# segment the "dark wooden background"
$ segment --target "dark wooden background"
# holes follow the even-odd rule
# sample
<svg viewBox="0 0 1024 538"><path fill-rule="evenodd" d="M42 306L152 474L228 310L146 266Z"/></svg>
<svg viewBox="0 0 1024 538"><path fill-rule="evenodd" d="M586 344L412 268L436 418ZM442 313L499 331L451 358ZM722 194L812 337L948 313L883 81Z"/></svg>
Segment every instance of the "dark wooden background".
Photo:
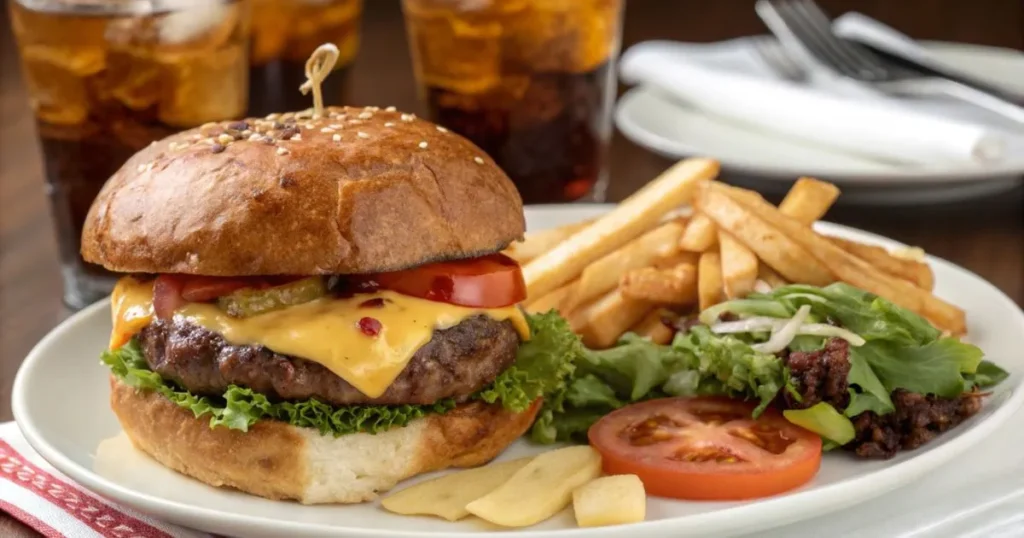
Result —
<svg viewBox="0 0 1024 538"><path fill-rule="evenodd" d="M34 344L68 314L60 302L61 286L54 238L45 195L35 130L18 67L5 1L0 19L0 284L0 421L10 420L10 386L19 364ZM827 218L886 235L916 245L974 271L995 284L1019 304L1024 304L1024 188L992 199L920 209L865 209L838 207ZM850 10L862 11L920 39L950 40L1024 50L1024 1L1014 0L818 0L835 15ZM352 105L392 105L419 112L398 0L366 0L363 47L350 76ZM623 46L650 39L712 41L765 32L753 9L753 0L628 0ZM612 154L610 198L619 201L671 164L616 135ZM0 511L0 536L31 535Z"/></svg>

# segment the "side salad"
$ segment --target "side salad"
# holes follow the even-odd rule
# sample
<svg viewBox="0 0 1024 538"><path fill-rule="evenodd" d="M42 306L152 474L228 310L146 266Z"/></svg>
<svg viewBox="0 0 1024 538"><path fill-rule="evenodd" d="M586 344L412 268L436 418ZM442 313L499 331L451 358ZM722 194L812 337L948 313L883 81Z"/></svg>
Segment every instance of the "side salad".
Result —
<svg viewBox="0 0 1024 538"><path fill-rule="evenodd" d="M536 442L585 441L588 428L604 415L635 402L670 396L719 396L755 402L754 417L771 407L781 409L786 419L820 435L828 448L842 447L865 457L891 457L901 449L913 449L979 411L984 391L1007 378L1007 371L984 359L980 348L943 334L922 317L881 298L841 282L822 287L791 285L713 306L683 326L669 345L659 345L627 332L614 348L582 351L568 382L548 397L530 435Z"/></svg>

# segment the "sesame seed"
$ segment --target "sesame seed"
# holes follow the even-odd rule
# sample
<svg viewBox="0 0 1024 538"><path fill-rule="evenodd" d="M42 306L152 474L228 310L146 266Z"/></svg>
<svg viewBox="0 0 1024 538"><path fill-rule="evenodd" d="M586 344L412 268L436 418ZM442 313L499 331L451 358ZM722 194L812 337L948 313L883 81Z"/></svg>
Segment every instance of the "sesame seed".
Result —
<svg viewBox="0 0 1024 538"><path fill-rule="evenodd" d="M254 133L250 135L249 134L248 140L251 141L257 141L262 139L263 138L260 134Z"/></svg>
<svg viewBox="0 0 1024 538"><path fill-rule="evenodd" d="M394 126L395 124L392 122L386 122L384 125L384 126L389 128Z"/></svg>
<svg viewBox="0 0 1024 538"><path fill-rule="evenodd" d="M338 124L330 124L328 127L335 130L342 129L343 127L342 125Z"/></svg>
<svg viewBox="0 0 1024 538"><path fill-rule="evenodd" d="M214 138L208 138L203 141L207 143L208 144L213 145L218 143L216 139Z"/></svg>
<svg viewBox="0 0 1024 538"><path fill-rule="evenodd" d="M217 123L211 122L210 122L203 124L200 128L201 131L204 131L212 129L216 127L217 127Z"/></svg>
<svg viewBox="0 0 1024 538"><path fill-rule="evenodd" d="M338 142L341 141L341 135L337 134L332 135L332 139L334 142Z"/></svg>
<svg viewBox="0 0 1024 538"><path fill-rule="evenodd" d="M422 149L427 149L428 145L429 144L425 141L421 141L418 145L419 148Z"/></svg>
<svg viewBox="0 0 1024 538"><path fill-rule="evenodd" d="M309 129L311 130L315 128L316 126L316 124L312 122L308 122L303 125L303 126L305 129Z"/></svg>
<svg viewBox="0 0 1024 538"><path fill-rule="evenodd" d="M368 110L374 112L376 112L380 110L380 107L376 106L370 106L365 108Z"/></svg>
<svg viewBox="0 0 1024 538"><path fill-rule="evenodd" d="M283 147L278 147L276 151L277 155L287 155L289 152L289 150Z"/></svg>
<svg viewBox="0 0 1024 538"><path fill-rule="evenodd" d="M276 121L279 117L280 119L280 114L278 113L272 113L265 116L265 120L272 121Z"/></svg>
<svg viewBox="0 0 1024 538"><path fill-rule="evenodd" d="M475 157L474 158L474 162L478 164L484 164L484 159L478 156L477 156Z"/></svg>
<svg viewBox="0 0 1024 538"><path fill-rule="evenodd" d="M190 136L190 139L193 141L198 141L202 139L203 137L203 135L197 133Z"/></svg>
<svg viewBox="0 0 1024 538"><path fill-rule="evenodd" d="M329 127L327 127L320 129L321 134L322 133L331 133L335 130Z"/></svg>
<svg viewBox="0 0 1024 538"><path fill-rule="evenodd" d="M246 129L241 132L241 136L246 138L253 134L253 131L250 129Z"/></svg>
<svg viewBox="0 0 1024 538"><path fill-rule="evenodd" d="M361 132L357 132L357 136L360 138L366 139L370 137L369 136L367 133L363 132L359 131Z"/></svg>
<svg viewBox="0 0 1024 538"><path fill-rule="evenodd" d="M389 106L385 108L385 111L389 112L393 112L397 111L397 108L394 106Z"/></svg>
<svg viewBox="0 0 1024 538"><path fill-rule="evenodd" d="M216 154L225 151L226 148L227 147L221 144L215 144L211 147L211 151Z"/></svg>
<svg viewBox="0 0 1024 538"><path fill-rule="evenodd" d="M441 126L436 126L436 130L443 133L449 132L447 131L449 130Z"/></svg>
<svg viewBox="0 0 1024 538"><path fill-rule="evenodd" d="M412 114L407 114L403 113L400 117L402 121L407 122L411 122L416 117Z"/></svg>
<svg viewBox="0 0 1024 538"><path fill-rule="evenodd" d="M293 135L289 140L294 141L301 141L302 139L301 135L299 134L295 134L297 135Z"/></svg>
<svg viewBox="0 0 1024 538"><path fill-rule="evenodd" d="M373 114L370 112L364 112L357 116L361 119L369 119L373 117Z"/></svg>
<svg viewBox="0 0 1024 538"><path fill-rule="evenodd" d="M353 120L349 120L349 123L355 125L359 125L363 123L361 120L355 119L351 119Z"/></svg>
<svg viewBox="0 0 1024 538"><path fill-rule="evenodd" d="M234 141L234 137L230 135L226 134L221 134L217 137L216 141L222 144L228 144L233 141Z"/></svg>

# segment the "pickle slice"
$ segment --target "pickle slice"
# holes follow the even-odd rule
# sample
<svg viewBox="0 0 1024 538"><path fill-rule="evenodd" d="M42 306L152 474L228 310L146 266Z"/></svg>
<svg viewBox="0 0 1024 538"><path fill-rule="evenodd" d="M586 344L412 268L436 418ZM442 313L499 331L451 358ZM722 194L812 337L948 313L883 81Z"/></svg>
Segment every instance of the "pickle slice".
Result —
<svg viewBox="0 0 1024 538"><path fill-rule="evenodd" d="M239 318L250 317L291 306L315 300L326 295L327 289L323 277L310 277L267 289L243 289L217 298L218 306L230 316Z"/></svg>

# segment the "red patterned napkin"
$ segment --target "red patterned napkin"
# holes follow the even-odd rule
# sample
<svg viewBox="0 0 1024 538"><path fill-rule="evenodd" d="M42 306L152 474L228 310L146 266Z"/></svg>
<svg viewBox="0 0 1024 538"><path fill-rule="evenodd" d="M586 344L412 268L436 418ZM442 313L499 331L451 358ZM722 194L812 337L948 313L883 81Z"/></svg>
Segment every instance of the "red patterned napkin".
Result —
<svg viewBox="0 0 1024 538"><path fill-rule="evenodd" d="M161 522L133 510L116 505L82 488L60 473L33 451L13 422L0 424L0 512L5 512L49 538L211 538L212 535Z"/></svg>

